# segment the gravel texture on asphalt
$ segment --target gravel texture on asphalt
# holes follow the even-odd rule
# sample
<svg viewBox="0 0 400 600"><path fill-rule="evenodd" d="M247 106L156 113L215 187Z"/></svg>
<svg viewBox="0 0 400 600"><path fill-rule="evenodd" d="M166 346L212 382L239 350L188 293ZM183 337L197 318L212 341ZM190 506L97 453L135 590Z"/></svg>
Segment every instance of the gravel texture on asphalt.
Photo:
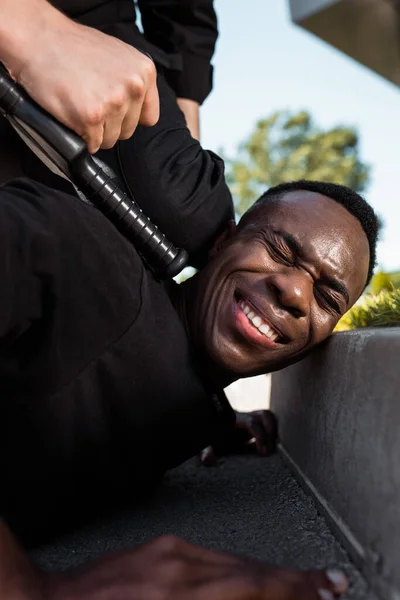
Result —
<svg viewBox="0 0 400 600"><path fill-rule="evenodd" d="M33 554L36 561L49 570L61 570L84 562L106 552L143 543L158 535L172 533L198 544L208 547L265 560L270 563L302 569L336 567L344 569L352 584L345 600L376 600L366 583L330 530L324 518L319 514L313 501L301 488L279 455L268 458L253 456L236 456L221 460L216 467L207 468L200 465L197 459L193 459L166 475L161 486L146 502L64 536L55 543L38 548Z"/></svg>

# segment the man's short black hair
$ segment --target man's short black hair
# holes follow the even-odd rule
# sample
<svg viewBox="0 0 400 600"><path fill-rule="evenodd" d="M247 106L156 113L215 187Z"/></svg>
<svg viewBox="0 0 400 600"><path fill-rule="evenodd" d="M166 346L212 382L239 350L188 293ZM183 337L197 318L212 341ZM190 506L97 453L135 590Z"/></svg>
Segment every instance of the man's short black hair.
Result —
<svg viewBox="0 0 400 600"><path fill-rule="evenodd" d="M333 183L327 183L318 181L300 180L280 184L267 190L255 203L252 208L269 201L280 197L289 192L301 190L315 192L328 197L345 207L360 223L368 239L370 252L369 266L366 286L370 282L376 263L376 248L380 226L379 220L373 209L362 196L353 190L345 186Z"/></svg>

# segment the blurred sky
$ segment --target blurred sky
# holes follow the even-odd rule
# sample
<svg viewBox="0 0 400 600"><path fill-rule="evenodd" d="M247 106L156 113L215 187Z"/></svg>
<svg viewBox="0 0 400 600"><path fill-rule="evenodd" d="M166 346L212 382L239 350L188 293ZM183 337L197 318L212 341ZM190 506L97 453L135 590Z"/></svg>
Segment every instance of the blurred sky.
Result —
<svg viewBox="0 0 400 600"><path fill-rule="evenodd" d="M214 90L202 108L202 146L217 151L222 147L228 156L233 156L238 144L247 138L257 120L281 109L309 110L320 127L328 128L339 125L356 126L360 136L361 159L372 166L371 184L365 195L385 222L385 226L378 251L379 266L388 270L400 270L400 192L399 188L400 156L400 89L381 78L304 30L290 23L288 0L214 0L219 19L220 36L214 60L215 71Z"/></svg>

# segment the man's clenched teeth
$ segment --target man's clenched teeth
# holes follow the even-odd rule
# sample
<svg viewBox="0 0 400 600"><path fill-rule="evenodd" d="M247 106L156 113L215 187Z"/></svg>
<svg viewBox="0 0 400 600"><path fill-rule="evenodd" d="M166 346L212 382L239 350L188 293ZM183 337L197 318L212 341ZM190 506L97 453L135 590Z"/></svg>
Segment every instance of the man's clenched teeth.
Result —
<svg viewBox="0 0 400 600"><path fill-rule="evenodd" d="M239 306L252 324L254 326L263 334L267 337L274 342L279 338L279 335L272 329L270 325L265 322L260 316L256 314L252 308L243 300L239 301Z"/></svg>

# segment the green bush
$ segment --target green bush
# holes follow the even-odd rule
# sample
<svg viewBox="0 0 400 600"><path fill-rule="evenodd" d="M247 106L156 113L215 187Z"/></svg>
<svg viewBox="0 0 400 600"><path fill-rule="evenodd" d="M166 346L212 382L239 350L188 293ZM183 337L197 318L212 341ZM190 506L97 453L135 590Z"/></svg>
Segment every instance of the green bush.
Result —
<svg viewBox="0 0 400 600"><path fill-rule="evenodd" d="M400 272L392 272L394 273L389 273L389 276L392 283L395 288L400 288Z"/></svg>
<svg viewBox="0 0 400 600"><path fill-rule="evenodd" d="M384 290L376 295L369 294L359 303L353 306L341 319L335 329L337 331L341 331L365 327L381 327L400 326L400 289L393 289L389 290Z"/></svg>
<svg viewBox="0 0 400 600"><path fill-rule="evenodd" d="M370 291L372 295L377 296L380 292L385 291L391 291L394 287L390 276L387 272L380 271L374 275L371 281L370 286Z"/></svg>

